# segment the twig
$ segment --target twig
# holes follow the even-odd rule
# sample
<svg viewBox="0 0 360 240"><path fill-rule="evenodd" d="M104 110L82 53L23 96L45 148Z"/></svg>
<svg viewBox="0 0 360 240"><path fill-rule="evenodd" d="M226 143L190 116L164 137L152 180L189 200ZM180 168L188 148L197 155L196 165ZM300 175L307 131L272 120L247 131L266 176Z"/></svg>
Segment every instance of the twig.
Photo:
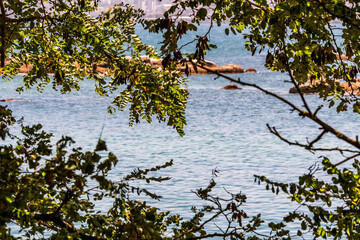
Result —
<svg viewBox="0 0 360 240"><path fill-rule="evenodd" d="M222 237L226 238L224 237L235 236L239 238L239 239L243 239L241 235L235 232L236 233L231 232L231 233L224 234L218 233L208 234L200 236L192 237L188 238L184 238L188 240L193 240L209 238L218 237Z"/></svg>
<svg viewBox="0 0 360 240"><path fill-rule="evenodd" d="M316 138L311 142L308 144L308 149L311 149L313 145L317 142L321 140L321 138L328 132L325 130L323 131L319 134L317 138Z"/></svg>
<svg viewBox="0 0 360 240"><path fill-rule="evenodd" d="M334 165L335 167L348 161L358 156L360 156L360 153L356 154L347 158L340 162Z"/></svg>
<svg viewBox="0 0 360 240"><path fill-rule="evenodd" d="M275 127L270 127L268 123L267 126L270 132L276 136L281 140L289 144L290 145L294 145L302 147L308 150L313 152L318 151L338 151L342 154L344 153L342 152L360 153L358 150L354 150L341 148L336 147L334 148L314 148L313 146L309 146L309 144L302 144L296 141L294 142L287 139L282 136L281 135L276 129ZM318 139L316 139L312 142L316 143L314 141Z"/></svg>
<svg viewBox="0 0 360 240"><path fill-rule="evenodd" d="M200 64L193 62L193 64L208 71L208 72L216 74L232 82L240 84L244 86L247 86L255 88L269 95L274 97L282 102L286 103L288 105L294 110L298 112L300 116L309 118L310 119L319 125L325 130L331 133L337 137L339 139L340 139L357 148L360 149L360 143L355 140L351 138L350 138L341 132L324 122L313 114L299 108L295 105L286 99L257 85L255 84L250 83L242 81L239 79L236 80L228 76L208 68Z"/></svg>
<svg viewBox="0 0 360 240"><path fill-rule="evenodd" d="M305 108L311 116L313 114L310 108L305 99L304 95L296 81L293 75L289 66L289 62L288 55L286 49L286 43L284 38L282 39L284 54L285 52L286 64L286 68L291 80L291 81L294 85L301 98Z"/></svg>

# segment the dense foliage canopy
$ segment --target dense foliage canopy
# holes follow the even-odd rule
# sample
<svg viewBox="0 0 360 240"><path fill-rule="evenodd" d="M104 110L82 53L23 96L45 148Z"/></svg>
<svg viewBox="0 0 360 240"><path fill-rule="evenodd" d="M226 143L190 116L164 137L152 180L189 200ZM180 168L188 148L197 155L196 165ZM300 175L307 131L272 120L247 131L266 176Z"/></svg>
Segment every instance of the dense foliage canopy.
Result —
<svg viewBox="0 0 360 240"><path fill-rule="evenodd" d="M94 81L97 93L102 96L116 95L108 111L113 112L117 109L123 110L130 102L130 124L137 123L142 119L151 122L152 116L156 116L158 120L176 128L180 135L183 135L183 127L186 122L184 117L187 92L183 87L183 80L178 72L171 68L165 70L154 68L144 63L141 59L141 53L153 58L158 58L153 47L143 44L135 33L135 25L141 21L142 11L134 9L131 5L121 3L106 11L93 16L98 4L97 0L65 1L42 1L32 0L22 1L0 1L1 26L0 31L1 40L0 47L1 71L4 79L9 80L18 73L23 65L31 67L23 79L24 85L17 90L22 91L26 88L37 88L40 92L49 84L64 93L74 90L80 90L79 81ZM101 73L98 69L100 65L106 67L106 71Z"/></svg>
<svg viewBox="0 0 360 240"><path fill-rule="evenodd" d="M165 18L147 21L147 28L153 32L163 32L162 53L171 61L183 61L183 58L200 61L204 59L206 52L217 47L210 40L211 29L215 25L229 24L225 31L226 35L242 33L246 40L246 47L253 55L267 52L265 66L273 71L287 72L292 82L296 85L305 83L311 76L317 80L317 92L333 106L338 98L342 100L338 102L337 111L347 110L347 106L352 103L354 111L359 112L357 99L354 95L356 88L355 79L359 64L359 37L360 26L358 16L360 10L359 1L335 1L306 0L302 1L290 0L281 1L247 0L230 1L224 0L188 0L184 1L175 1L173 6L164 14ZM209 31L204 35L198 36L190 43L184 43L188 46L192 43L194 47L192 52L182 52L183 48L179 41L183 35L190 31L196 31L198 25L204 22L210 22ZM354 85L354 91L347 94L336 79L340 79ZM191 22L181 19L183 13L188 13L191 18ZM333 21L341 21L342 25L341 30L334 26ZM351 59L347 61L342 59Z"/></svg>

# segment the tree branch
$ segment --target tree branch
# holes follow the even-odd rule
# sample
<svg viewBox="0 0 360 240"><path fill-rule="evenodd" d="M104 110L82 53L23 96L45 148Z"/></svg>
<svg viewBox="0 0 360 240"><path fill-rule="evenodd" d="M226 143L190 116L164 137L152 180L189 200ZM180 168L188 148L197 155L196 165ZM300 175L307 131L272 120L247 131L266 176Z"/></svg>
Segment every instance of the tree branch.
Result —
<svg viewBox="0 0 360 240"><path fill-rule="evenodd" d="M6 48L6 31L7 25L6 18L6 11L4 5L3 0L0 0L1 21L0 32L1 41L0 54L0 58L1 58L0 62L0 66L1 68L5 67L5 62L6 54L5 56Z"/></svg>
<svg viewBox="0 0 360 240"><path fill-rule="evenodd" d="M358 153L354 155L349 157L338 163L333 166L337 166L350 160L358 156L360 156L360 153Z"/></svg>
<svg viewBox="0 0 360 240"><path fill-rule="evenodd" d="M5 17L4 20L4 21L14 23L21 23L30 22L38 20L53 20L60 21L60 19L56 18L45 17L41 16L40 17L36 16L32 16L34 17L21 18L17 19Z"/></svg>
<svg viewBox="0 0 360 240"><path fill-rule="evenodd" d="M234 232L230 232L230 233L223 234L219 233L208 234L200 236L188 238L186 238L184 239L191 240L204 239L208 238L219 237L224 237L222 238L233 236L238 237L240 239L245 239L239 234Z"/></svg>
<svg viewBox="0 0 360 240"><path fill-rule="evenodd" d="M284 54L285 52L286 64L286 69L290 77L291 81L294 85L296 87L297 91L299 94L301 98L305 108L308 112L310 115L314 115L313 114L305 99L304 95L301 90L294 77L291 71L289 61L287 52L286 47L286 43L284 38L282 39Z"/></svg>
<svg viewBox="0 0 360 240"><path fill-rule="evenodd" d="M329 15L334 16L339 19L352 26L360 30L360 26L359 25L354 23L354 21L356 18L347 19L344 14L344 16L343 16L336 14L335 13L330 11L329 8L326 7L326 1L323 1L317 0L313 2L316 4L316 3L320 5Z"/></svg>
<svg viewBox="0 0 360 240"><path fill-rule="evenodd" d="M36 214L33 218L39 221L49 222L53 222L56 225L67 230L68 232L73 233L78 233L83 240L100 240L100 238L95 237L91 236L78 232L76 228L70 224L63 220L57 215L51 214Z"/></svg>
<svg viewBox="0 0 360 240"><path fill-rule="evenodd" d="M323 132L322 130L322 133L318 135L318 137L313 140L313 141L308 144L308 149L311 149L313 145L317 142L321 140L321 138L328 132L324 130Z"/></svg>
<svg viewBox="0 0 360 240"><path fill-rule="evenodd" d="M270 127L268 123L267 126L270 132L271 133L278 137L281 140L289 144L289 145L293 145L301 147L308 150L312 152L321 151L337 151L341 153L342 155L344 152L355 153L360 153L359 151L355 150L341 148L335 147L337 148L315 148L314 149L313 144L319 141L326 132L327 131L323 131L318 137L308 144L302 144L296 141L294 142L287 139L282 136L281 135L276 129L275 127Z"/></svg>
<svg viewBox="0 0 360 240"><path fill-rule="evenodd" d="M58 214L64 205L68 203L73 195L73 193L67 186L68 191L67 189L66 195L64 199L61 203L59 207L57 209L53 214L56 215Z"/></svg>
<svg viewBox="0 0 360 240"><path fill-rule="evenodd" d="M360 149L360 143L357 141L347 136L341 132L324 122L313 114L299 108L292 103L286 99L257 85L255 84L250 83L239 80L241 79L235 80L235 79L223 74L216 71L210 69L200 64L193 62L196 66L206 70L211 73L213 73L230 81L236 83L240 84L244 86L247 86L255 88L269 95L274 97L282 102L286 103L288 105L293 109L298 112L300 116L309 118L310 119L322 127L323 130L331 133L337 137L338 139L342 140L355 147L359 149Z"/></svg>

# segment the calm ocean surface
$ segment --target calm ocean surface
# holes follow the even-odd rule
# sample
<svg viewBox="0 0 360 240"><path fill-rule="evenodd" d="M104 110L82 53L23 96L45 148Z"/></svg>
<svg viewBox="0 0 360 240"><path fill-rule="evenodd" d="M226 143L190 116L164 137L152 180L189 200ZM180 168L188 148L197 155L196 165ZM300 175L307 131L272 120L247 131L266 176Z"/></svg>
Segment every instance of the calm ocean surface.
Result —
<svg viewBox="0 0 360 240"><path fill-rule="evenodd" d="M187 124L185 137L179 137L175 131L164 124L142 124L128 127L128 112L118 112L113 115L107 114L107 107L112 99L99 97L94 91L92 80L83 81L81 91L63 95L50 89L41 94L31 89L20 95L15 92L16 87L20 84L22 77L18 76L11 82L2 82L0 92L1 98L12 98L16 101L7 103L17 117L24 117L27 124L42 123L45 130L54 133L54 141L65 135L73 137L78 145L89 151L94 148L104 123L103 139L108 143L108 149L116 154L120 160L119 164L111 173L113 179L121 178L126 173L137 167L152 167L173 159L174 166L162 171L162 176L170 176L172 180L158 184L149 184L147 188L164 197L160 202L148 201L163 210L169 210L174 213L178 213L187 218L191 215L190 206L202 204L191 190L206 186L211 178L212 170L216 168L219 172L217 179L218 185L216 193L221 196L225 196L224 188L233 192L242 192L248 196L248 202L243 206L250 217L261 212L264 219L273 221L280 220L283 215L295 209L297 205L289 202L285 195L276 195L266 191L264 185L259 186L253 182L253 174L266 175L271 179L286 182L296 181L298 175L308 172L308 168L316 162L321 162L320 155L314 155L297 147L289 146L269 133L265 123L277 127L278 131L291 139L306 142L306 136L311 140L318 132L318 127L311 122L300 118L297 114L291 114L288 106L254 89L245 87L240 91L225 91L219 89L230 83L222 79L214 80L214 75L195 75L188 78L189 95L187 110ZM250 67L257 69L258 73L234 74L233 77L259 85L275 92L301 106L300 96L287 93L292 84L283 82L290 78L285 74L271 72L263 67L264 55L252 57L243 47L244 40L239 36L225 37L222 29L216 29L210 40L217 43L219 48L209 53L207 59L220 65L227 64L238 64L246 69ZM359 133L360 126L358 116L351 111L337 115L335 109L325 109L320 112L321 118L331 123L335 127L352 137ZM146 43L155 44L158 40L157 36L139 32ZM340 144L334 137L327 137L321 146L336 146ZM317 95L307 95L306 98L313 107L321 102ZM111 205L110 200L98 206L105 212ZM334 162L342 160L342 156L332 155Z"/></svg>

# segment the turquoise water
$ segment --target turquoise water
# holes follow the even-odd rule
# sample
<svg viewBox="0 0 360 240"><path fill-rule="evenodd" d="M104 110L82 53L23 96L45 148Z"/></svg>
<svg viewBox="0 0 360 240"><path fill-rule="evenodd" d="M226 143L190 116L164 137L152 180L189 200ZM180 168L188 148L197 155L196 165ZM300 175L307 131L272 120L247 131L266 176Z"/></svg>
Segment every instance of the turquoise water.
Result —
<svg viewBox="0 0 360 240"><path fill-rule="evenodd" d="M241 192L248 195L248 202L244 207L250 217L260 212L266 220L276 221L288 212L293 210L298 206L289 202L284 195L276 195L266 191L263 185L259 186L253 182L253 174L264 175L272 179L287 182L295 181L300 174L308 172L308 167L321 160L315 155L296 147L289 146L269 133L266 123L277 127L278 131L291 139L306 142L306 137L314 138L318 132L318 127L311 122L291 113L288 106L257 90L247 87L240 91L225 91L219 89L230 83L222 79L215 80L213 75L194 75L187 80L190 94L186 113L188 124L185 129L185 137L179 137L175 131L164 124L142 124L129 128L127 112L108 115L106 108L112 99L100 97L94 93L93 82L89 80L83 81L81 91L63 95L50 89L41 94L31 90L19 95L14 90L20 84L22 76L18 76L11 82L2 83L0 94L1 98L14 98L14 102L5 103L13 110L15 117L25 116L25 123L32 124L41 122L47 131L54 133L54 141L64 135L68 135L74 138L79 146L83 146L85 150L93 150L104 124L103 138L108 143L108 149L116 154L120 160L119 164L111 173L113 180L137 167L151 167L173 159L174 166L160 172L164 176L170 176L172 180L159 184L150 184L147 188L164 197L160 202L149 201L159 208L181 214L186 218L191 215L190 206L202 204L191 191L207 185L215 168L220 172L216 180L219 185L215 192L221 196L226 196L223 187L232 192ZM261 65L264 59L262 55L255 57L245 51L238 36L226 39L219 30L213 38L219 43L219 50L210 53L208 59L220 65L230 63L242 65L244 68L255 67L260 73L231 75L236 78L257 84L278 94L301 106L299 95L288 94L291 84L283 82L289 78L286 74L270 72ZM359 117L350 111L339 115L335 114L335 110L326 108L318 115L351 137L355 136L360 128ZM321 146L337 146L341 144L334 137L326 137ZM307 95L306 98L313 107L322 101L316 95ZM112 204L107 200L98 207L104 211ZM342 156L332 155L334 162L342 161Z"/></svg>

